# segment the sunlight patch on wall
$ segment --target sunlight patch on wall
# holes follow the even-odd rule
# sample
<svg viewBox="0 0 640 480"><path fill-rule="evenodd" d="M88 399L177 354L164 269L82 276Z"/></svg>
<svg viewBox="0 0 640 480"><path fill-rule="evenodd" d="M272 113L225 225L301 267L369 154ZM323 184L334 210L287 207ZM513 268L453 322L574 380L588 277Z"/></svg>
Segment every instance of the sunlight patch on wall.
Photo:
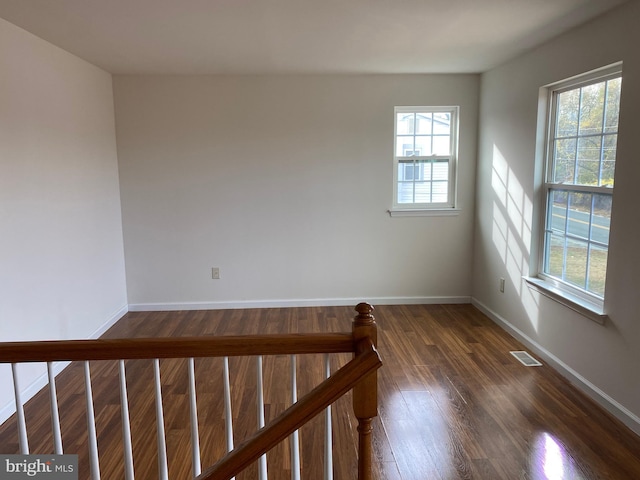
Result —
<svg viewBox="0 0 640 480"><path fill-rule="evenodd" d="M532 234L533 210L533 202L528 196L524 195L523 204L523 212L522 216L523 220L522 229L521 233L522 241L527 247L527 253L530 254Z"/></svg>
<svg viewBox="0 0 640 480"><path fill-rule="evenodd" d="M531 225L533 209L533 203L525 193L524 189L513 171L509 168L508 163L498 148L494 144L493 158L492 181L492 186L495 195L506 211L507 215L520 238L521 242L528 254L530 250L531 238Z"/></svg>
<svg viewBox="0 0 640 480"><path fill-rule="evenodd" d="M508 277L515 291L520 298L532 325L537 331L539 314L538 303L526 286L523 276L529 275L530 271L529 263L532 235L533 203L526 193L521 183L498 148L494 144L493 151L492 178L492 186L495 198L493 204L492 241L502 260Z"/></svg>
<svg viewBox="0 0 640 480"><path fill-rule="evenodd" d="M539 304L540 294L531 290L531 289L527 287L522 289L522 292L520 296L522 303L522 305L532 325L536 332L538 331L539 323ZM525 281L521 279L521 282L524 286Z"/></svg>
<svg viewBox="0 0 640 480"><path fill-rule="evenodd" d="M501 203L504 208L507 204L507 189L508 167L507 162L497 148L494 146L493 164L492 173L492 186L495 196Z"/></svg>
<svg viewBox="0 0 640 480"><path fill-rule="evenodd" d="M508 275L512 282L518 294L520 295L522 291L522 286L523 266L525 262L521 248L519 244L519 238L514 234L513 230L509 227L507 238L507 250L508 254L506 260L506 267Z"/></svg>
<svg viewBox="0 0 640 480"><path fill-rule="evenodd" d="M522 186L511 169L509 171L507 190L508 194L507 205L508 216L516 230L520 238L521 243L523 244L528 254L530 250L531 229L530 220L526 215L526 211L532 212L532 206L531 202L525 194Z"/></svg>
<svg viewBox="0 0 640 480"><path fill-rule="evenodd" d="M492 238L494 244L500 255L501 260L506 264L507 244L507 236L508 228L506 219L495 201L493 204L493 215Z"/></svg>

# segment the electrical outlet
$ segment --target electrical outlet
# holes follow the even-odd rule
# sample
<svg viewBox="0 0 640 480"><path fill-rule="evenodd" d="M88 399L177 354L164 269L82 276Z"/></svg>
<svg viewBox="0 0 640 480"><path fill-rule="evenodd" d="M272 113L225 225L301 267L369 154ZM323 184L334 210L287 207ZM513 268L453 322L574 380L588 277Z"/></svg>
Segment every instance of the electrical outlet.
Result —
<svg viewBox="0 0 640 480"><path fill-rule="evenodd" d="M499 281L499 291L502 293L504 293L505 289L505 280L504 278L500 278Z"/></svg>
<svg viewBox="0 0 640 480"><path fill-rule="evenodd" d="M219 267L212 267L211 271L212 273L212 279L220 279L220 271Z"/></svg>

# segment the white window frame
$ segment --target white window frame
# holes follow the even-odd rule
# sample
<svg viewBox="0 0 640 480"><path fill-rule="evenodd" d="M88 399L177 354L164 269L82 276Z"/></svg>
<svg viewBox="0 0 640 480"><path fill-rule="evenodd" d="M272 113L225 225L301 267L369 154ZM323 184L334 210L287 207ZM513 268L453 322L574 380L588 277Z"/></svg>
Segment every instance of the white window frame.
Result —
<svg viewBox="0 0 640 480"><path fill-rule="evenodd" d="M393 181L393 205L389 212L391 216L453 215L459 214L456 207L457 189L457 168L458 146L459 112L459 106L395 106L394 111ZM450 136L450 146L449 155L401 156L397 155L398 128L397 119L400 113L450 113L451 117ZM398 203L398 190L399 182L398 175L399 165L410 159L417 162L423 161L431 163L441 161L448 161L447 202L436 202L420 203L416 202Z"/></svg>
<svg viewBox="0 0 640 480"><path fill-rule="evenodd" d="M547 220L551 191L559 191L610 195L613 200L614 186L592 186L554 182L553 175L554 142L555 138L554 130L557 120L556 116L557 96L563 92L599 83L615 78L622 77L622 64L618 63L601 69L546 86L542 90L546 100L540 116L544 116L544 137L538 148L543 150L538 154L542 167L542 178L538 206L540 213L538 219L539 233L534 239L537 243L532 249L534 260L532 264L536 270L526 279L530 287L587 317L602 324L607 317L604 308L604 295L600 296L545 273L545 260ZM588 244L594 241L589 233Z"/></svg>

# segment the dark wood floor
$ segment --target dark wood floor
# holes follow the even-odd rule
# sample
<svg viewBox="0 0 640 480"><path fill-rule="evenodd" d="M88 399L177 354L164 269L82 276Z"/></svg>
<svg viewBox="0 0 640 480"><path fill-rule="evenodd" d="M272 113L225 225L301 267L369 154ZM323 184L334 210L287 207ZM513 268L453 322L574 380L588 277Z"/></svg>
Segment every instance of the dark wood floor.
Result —
<svg viewBox="0 0 640 480"><path fill-rule="evenodd" d="M640 480L640 438L567 383L550 367L523 367L508 352L525 348L470 305L426 305L422 306L378 306L375 312L379 330L379 349L385 366L379 371L379 415L374 424L375 479L427 480L484 479ZM107 332L106 337L134 337L349 331L353 310L345 307L235 310L146 313L129 313ZM103 480L123 478L117 366L108 362L92 362L92 372ZM151 361L127 361L136 479L157 479ZM186 361L162 360L161 365L171 480L190 479ZM224 453L224 428L220 359L195 361L204 467ZM80 454L80 479L88 477L84 398L81 366L74 364L57 377L65 452ZM245 357L230 359L236 443L254 431L256 422L254 361ZM333 405L335 478L341 480L355 479L354 421L349 396ZM265 397L267 422L290 404L286 387L290 358L281 356L265 359ZM53 449L49 428L48 402L44 391L29 402L26 412L32 453L51 453ZM317 419L301 429L303 479L322 479L322 419ZM322 377L322 356L298 358L300 396L311 389ZM283 443L269 454L269 479L289 478L289 446ZM0 453L18 453L14 418L0 427ZM348 355L337 355L331 361L336 367L348 360ZM255 466L237 479L255 479Z"/></svg>

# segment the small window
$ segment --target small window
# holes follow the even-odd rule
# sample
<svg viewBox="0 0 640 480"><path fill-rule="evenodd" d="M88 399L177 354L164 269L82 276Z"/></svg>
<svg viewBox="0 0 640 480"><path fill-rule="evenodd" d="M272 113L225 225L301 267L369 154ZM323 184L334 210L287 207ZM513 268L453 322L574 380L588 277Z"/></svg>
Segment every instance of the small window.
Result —
<svg viewBox="0 0 640 480"><path fill-rule="evenodd" d="M553 86L549 89L548 128L546 146L544 192L544 226L539 273L540 278L553 284L555 288L579 298L601 310L604 302L611 213L614 190L614 178L622 76L618 67Z"/></svg>
<svg viewBox="0 0 640 480"><path fill-rule="evenodd" d="M442 209L455 207L455 170L456 166L458 107L395 107L394 175L394 208L421 209Z"/></svg>

